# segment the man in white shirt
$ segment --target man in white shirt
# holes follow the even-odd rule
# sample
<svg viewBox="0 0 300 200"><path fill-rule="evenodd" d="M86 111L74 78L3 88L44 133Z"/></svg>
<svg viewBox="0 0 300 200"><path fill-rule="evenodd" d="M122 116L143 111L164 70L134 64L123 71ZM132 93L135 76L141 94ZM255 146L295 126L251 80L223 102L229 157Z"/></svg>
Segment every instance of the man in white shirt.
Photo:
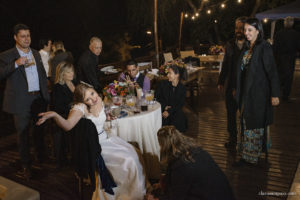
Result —
<svg viewBox="0 0 300 200"><path fill-rule="evenodd" d="M44 39L40 40L40 46L41 50L38 52L40 53L44 68L45 68L46 74L48 78L50 76L49 69L49 61L51 48L52 42L51 40L47 40Z"/></svg>

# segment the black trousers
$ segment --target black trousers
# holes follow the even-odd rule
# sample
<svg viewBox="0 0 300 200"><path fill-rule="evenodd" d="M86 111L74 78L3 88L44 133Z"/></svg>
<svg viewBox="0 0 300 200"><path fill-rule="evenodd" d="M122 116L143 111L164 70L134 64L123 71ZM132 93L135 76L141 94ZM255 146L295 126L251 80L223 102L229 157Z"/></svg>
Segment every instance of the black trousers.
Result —
<svg viewBox="0 0 300 200"><path fill-rule="evenodd" d="M235 98L233 97L232 90L231 88L227 88L225 94L225 99L227 114L227 129L229 133L229 140L236 143L237 141L237 130L236 119L236 115L238 108Z"/></svg>
<svg viewBox="0 0 300 200"><path fill-rule="evenodd" d="M38 119L38 113L46 111L47 106L46 102L42 99L40 95L36 95L34 96L30 96L31 100L31 107L26 111L20 113L14 114L14 123L17 131L18 137L18 145L21 162L24 167L27 167L31 165L30 146L29 140L30 130L32 130L33 142L38 159L43 159L45 155L44 134L43 129L44 131L44 123L40 126L35 125Z"/></svg>
<svg viewBox="0 0 300 200"><path fill-rule="evenodd" d="M292 55L286 55L282 54L284 55L279 55L277 58L278 67L280 78L282 90L282 96L283 98L287 98L290 96L293 79L293 78L295 67L296 56Z"/></svg>

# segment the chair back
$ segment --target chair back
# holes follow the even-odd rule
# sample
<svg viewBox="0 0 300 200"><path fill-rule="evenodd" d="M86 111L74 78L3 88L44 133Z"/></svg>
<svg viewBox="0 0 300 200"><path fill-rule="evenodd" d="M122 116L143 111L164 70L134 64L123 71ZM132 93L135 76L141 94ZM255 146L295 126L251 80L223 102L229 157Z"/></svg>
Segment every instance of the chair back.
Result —
<svg viewBox="0 0 300 200"><path fill-rule="evenodd" d="M183 59L190 56L193 57L195 57L195 53L194 50L190 50L186 51L180 51L180 55L182 59Z"/></svg>
<svg viewBox="0 0 300 200"><path fill-rule="evenodd" d="M173 57L171 52L168 52L163 54L165 62L168 62L173 61Z"/></svg>

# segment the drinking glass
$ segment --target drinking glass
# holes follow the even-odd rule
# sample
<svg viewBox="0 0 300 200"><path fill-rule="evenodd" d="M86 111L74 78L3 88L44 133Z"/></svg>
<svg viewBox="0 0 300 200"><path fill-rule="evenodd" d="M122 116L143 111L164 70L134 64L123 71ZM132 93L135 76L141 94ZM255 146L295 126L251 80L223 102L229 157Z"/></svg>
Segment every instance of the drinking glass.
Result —
<svg viewBox="0 0 300 200"><path fill-rule="evenodd" d="M123 100L121 96L116 96L112 97L113 104L117 106L120 106L121 105Z"/></svg>
<svg viewBox="0 0 300 200"><path fill-rule="evenodd" d="M151 103L154 98L154 90L151 90L147 91L145 95L145 99L147 100L148 104L152 104Z"/></svg>
<svg viewBox="0 0 300 200"><path fill-rule="evenodd" d="M126 101L127 107L128 105L131 109L135 106L136 102L136 97L134 96L129 95L126 97Z"/></svg>

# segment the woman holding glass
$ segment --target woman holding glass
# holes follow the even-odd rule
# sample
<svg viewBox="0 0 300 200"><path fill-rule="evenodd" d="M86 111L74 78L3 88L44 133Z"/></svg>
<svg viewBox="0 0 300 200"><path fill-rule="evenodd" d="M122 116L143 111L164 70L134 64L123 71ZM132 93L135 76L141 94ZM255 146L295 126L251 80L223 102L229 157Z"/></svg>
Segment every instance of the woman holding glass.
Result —
<svg viewBox="0 0 300 200"><path fill-rule="evenodd" d="M264 140L267 135L267 128L273 121L273 110L272 106L276 106L279 105L280 86L275 62L271 45L263 39L263 32L262 25L258 19L254 18L250 18L246 20L244 27L244 32L248 42L248 49L243 52L237 67L237 88L236 95L238 104L241 114L241 134L242 138L241 151L242 155L239 163L246 163L257 164L259 158L261 154Z"/></svg>
<svg viewBox="0 0 300 200"><path fill-rule="evenodd" d="M181 82L182 79L185 80L187 75L186 73L186 69L182 67L178 67L177 65L171 65L168 70L168 80L164 80L160 82L155 93L155 97L157 101L161 104L162 112L162 125L173 125L181 132L185 132L187 128L187 120L185 115L182 110L183 105L184 107L186 92L186 88Z"/></svg>

